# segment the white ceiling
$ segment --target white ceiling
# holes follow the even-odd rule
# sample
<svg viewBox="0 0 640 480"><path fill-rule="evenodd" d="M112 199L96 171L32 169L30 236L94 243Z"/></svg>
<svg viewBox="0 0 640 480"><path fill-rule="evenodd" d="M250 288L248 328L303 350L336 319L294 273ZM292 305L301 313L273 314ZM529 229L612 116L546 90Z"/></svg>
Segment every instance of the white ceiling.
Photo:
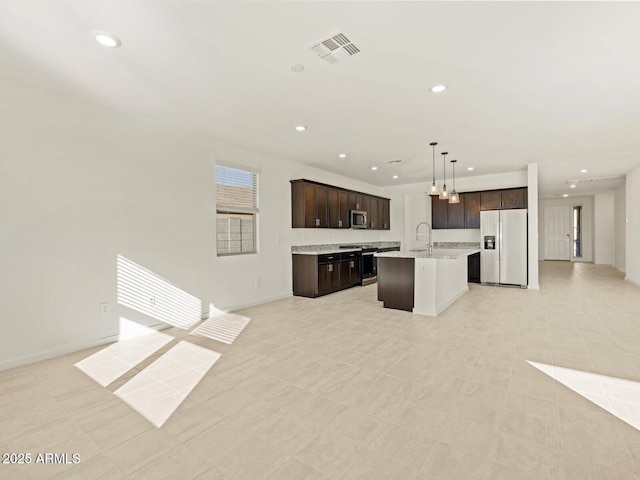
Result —
<svg viewBox="0 0 640 480"><path fill-rule="evenodd" d="M458 161L457 176L479 175L524 169L528 163L539 163L541 195L568 193L567 179L623 175L639 163L640 101L640 3L554 2L496 3L376 2L197 2L4 0L0 5L0 76L132 112L165 119L181 128L194 129L219 139L308 164L377 185L389 185L430 180L432 173L429 141L439 141L438 152L446 149ZM320 59L309 47L337 32L344 32L362 52L333 66ZM89 34L93 30L107 30L122 39L118 50L100 47ZM569 193L583 195L614 187L620 182L585 183ZM443 82L449 88L442 94L432 94L429 87ZM304 73L292 73L288 67L299 62L305 66ZM442 157L437 155L436 176L442 178ZM303 134L293 130L298 123L309 127ZM393 159L403 159L401 166L387 165ZM348 159L338 159L339 152L348 152Z"/></svg>

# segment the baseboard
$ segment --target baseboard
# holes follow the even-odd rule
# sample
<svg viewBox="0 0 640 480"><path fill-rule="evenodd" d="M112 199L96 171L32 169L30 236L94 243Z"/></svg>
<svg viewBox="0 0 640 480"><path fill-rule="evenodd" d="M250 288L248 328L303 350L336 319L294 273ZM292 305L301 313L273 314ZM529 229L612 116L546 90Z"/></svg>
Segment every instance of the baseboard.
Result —
<svg viewBox="0 0 640 480"><path fill-rule="evenodd" d="M71 344L61 347L18 358L0 362L0 371L6 370L72 353L83 350L111 343L118 341L118 334L104 337L79 344ZM292 297L292 292L287 294L271 297L248 303L235 305L228 307L222 309L225 311L234 311L282 299ZM148 328L156 330L163 330L172 326L161 322L160 324L148 326ZM210 316L207 314L203 313L201 318L205 319Z"/></svg>
<svg viewBox="0 0 640 480"><path fill-rule="evenodd" d="M255 306L264 304L283 299L292 297L293 296L292 292L286 294L262 299L252 302L234 305L222 308L222 310L229 312L235 311Z"/></svg>
<svg viewBox="0 0 640 480"><path fill-rule="evenodd" d="M113 335L78 344L71 344L66 346L45 351L6 361L0 363L0 371L6 370L58 357L64 355L108 344L118 341L118 334ZM155 330L163 330L172 326L163 323L145 327Z"/></svg>
<svg viewBox="0 0 640 480"><path fill-rule="evenodd" d="M632 280L625 276L625 281L626 281L631 284L637 287L640 287L640 283L636 282L637 281Z"/></svg>

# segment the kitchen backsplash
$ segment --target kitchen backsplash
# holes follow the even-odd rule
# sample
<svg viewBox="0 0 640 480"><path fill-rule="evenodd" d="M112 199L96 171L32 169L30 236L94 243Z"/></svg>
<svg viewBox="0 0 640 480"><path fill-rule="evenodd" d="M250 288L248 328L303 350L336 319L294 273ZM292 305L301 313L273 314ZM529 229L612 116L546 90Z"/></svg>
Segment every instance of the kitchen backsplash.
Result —
<svg viewBox="0 0 640 480"><path fill-rule="evenodd" d="M468 249L472 248L473 249L480 248L480 242L434 242L433 248L456 249L454 248Z"/></svg>

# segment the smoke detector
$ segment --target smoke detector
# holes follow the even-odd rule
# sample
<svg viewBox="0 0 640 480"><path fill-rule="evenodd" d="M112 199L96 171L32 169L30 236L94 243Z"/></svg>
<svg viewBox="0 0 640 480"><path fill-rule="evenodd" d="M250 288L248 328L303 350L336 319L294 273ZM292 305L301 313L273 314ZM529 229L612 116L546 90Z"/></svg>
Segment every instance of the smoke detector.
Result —
<svg viewBox="0 0 640 480"><path fill-rule="evenodd" d="M354 45L347 37L344 33L338 33L325 40L319 42L310 48L317 53L320 58L331 64L336 63L360 52L359 48Z"/></svg>

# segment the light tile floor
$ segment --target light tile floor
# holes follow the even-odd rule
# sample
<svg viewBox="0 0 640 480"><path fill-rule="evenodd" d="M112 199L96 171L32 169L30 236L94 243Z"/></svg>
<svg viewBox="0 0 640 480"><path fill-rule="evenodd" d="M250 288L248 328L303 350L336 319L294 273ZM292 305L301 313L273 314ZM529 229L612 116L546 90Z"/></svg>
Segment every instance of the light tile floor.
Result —
<svg viewBox="0 0 640 480"><path fill-rule="evenodd" d="M376 298L376 286L356 288L317 299L290 298L241 311L253 320L232 346L187 334L176 328L163 331L179 338L105 388L72 365L100 349L96 348L0 373L0 452L33 452L80 453L80 465L0 465L1 479L160 479L321 480L332 479L401 480L526 479L581 480L637 479L640 471L640 432L531 365L529 361L640 382L640 289L623 282L621 274L610 268L583 264L542 262L540 291L472 286L469 292L438 318L414 316L408 313L382 309ZM181 339L221 352L222 356L160 430L112 393L177 343ZM626 393L625 400L640 406L640 399Z"/></svg>

